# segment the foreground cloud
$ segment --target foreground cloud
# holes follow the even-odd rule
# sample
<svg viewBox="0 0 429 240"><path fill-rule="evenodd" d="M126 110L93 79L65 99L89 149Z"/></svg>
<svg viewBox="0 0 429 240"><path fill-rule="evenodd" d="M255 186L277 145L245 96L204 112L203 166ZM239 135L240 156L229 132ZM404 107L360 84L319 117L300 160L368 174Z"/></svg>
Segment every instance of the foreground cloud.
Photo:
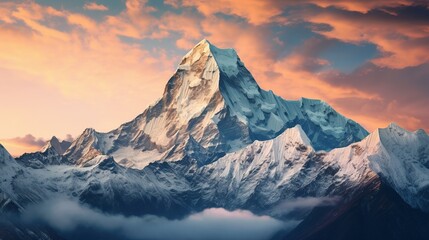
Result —
<svg viewBox="0 0 429 240"><path fill-rule="evenodd" d="M220 208L211 208L189 216L181 220L169 220L158 216L127 217L120 215L108 215L77 203L73 201L62 199L58 199L30 207L24 215L25 221L32 223L44 223L67 236L81 239L85 238L90 239L95 236L112 239L173 239L194 240L203 239L224 240L235 239L251 240L268 239L273 236L276 232L295 226L296 222L291 222L285 223L267 216L257 216L248 211L240 210L230 211Z"/></svg>

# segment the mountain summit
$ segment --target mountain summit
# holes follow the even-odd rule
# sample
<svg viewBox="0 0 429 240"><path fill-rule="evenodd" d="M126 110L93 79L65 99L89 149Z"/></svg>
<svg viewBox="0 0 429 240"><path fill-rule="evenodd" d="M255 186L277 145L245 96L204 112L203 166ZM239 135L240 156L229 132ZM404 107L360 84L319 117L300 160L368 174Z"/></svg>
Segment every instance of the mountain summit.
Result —
<svg viewBox="0 0 429 240"><path fill-rule="evenodd" d="M286 129L300 124L316 150L329 150L333 148L345 146L362 139L368 134L359 124L342 116L324 102L319 100L303 99L296 101L288 101L277 96L271 91L263 91L238 56L235 50L218 48L206 40L202 40L184 56L175 73L167 83L163 96L157 103L147 109L133 120L107 133L99 133L92 129L86 130L64 154L78 164L84 164L99 155L111 155L122 165L138 168L143 168L151 162L159 160L177 161L184 158L186 154L184 150L188 144L197 144L209 154L198 160L203 164L214 161L226 153L242 148L256 140L267 140L275 138Z"/></svg>

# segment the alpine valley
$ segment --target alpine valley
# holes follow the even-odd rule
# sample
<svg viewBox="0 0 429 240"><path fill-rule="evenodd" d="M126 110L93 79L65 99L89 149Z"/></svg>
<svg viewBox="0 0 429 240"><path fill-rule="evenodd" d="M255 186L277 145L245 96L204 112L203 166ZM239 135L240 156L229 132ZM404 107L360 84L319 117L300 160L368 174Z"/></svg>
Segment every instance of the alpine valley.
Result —
<svg viewBox="0 0 429 240"><path fill-rule="evenodd" d="M233 49L220 49L203 39L185 55L167 84L162 98L134 119L107 133L87 129L71 143L53 137L40 152L27 153L15 159L0 145L0 212L12 217L0 220L0 239L61 239L74 238L45 223L28 223L19 219L36 205L54 199L69 199L107 214L131 217L154 215L168 219L182 219L191 214L213 208L223 208L230 211L247 210L255 214L295 223L292 227L278 231L272 239L427 239L429 234L429 136L422 130L410 132L393 123L385 128L369 133L357 123L341 115L323 101L303 98L295 101L286 100L260 88L255 80ZM101 236L87 235L79 238L97 239Z"/></svg>

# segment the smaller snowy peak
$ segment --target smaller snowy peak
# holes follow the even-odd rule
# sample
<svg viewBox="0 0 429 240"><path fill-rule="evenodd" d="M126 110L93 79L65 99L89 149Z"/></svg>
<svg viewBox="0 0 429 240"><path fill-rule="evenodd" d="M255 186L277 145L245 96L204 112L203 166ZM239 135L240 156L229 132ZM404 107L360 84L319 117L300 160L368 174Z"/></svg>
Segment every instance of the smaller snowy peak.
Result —
<svg viewBox="0 0 429 240"><path fill-rule="evenodd" d="M416 134L422 136L427 136L428 135L426 131L423 129L419 129L413 132Z"/></svg>
<svg viewBox="0 0 429 240"><path fill-rule="evenodd" d="M295 127L289 128L287 129L281 134L276 138L273 140L275 140L286 143L286 142L296 144L304 145L308 147L311 147L311 142L306 134L300 125L296 125Z"/></svg>
<svg viewBox="0 0 429 240"><path fill-rule="evenodd" d="M71 145L65 152L64 155L68 158L73 162L79 165L99 155L103 154L104 147L99 142L101 134L97 132L91 128L87 128Z"/></svg>
<svg viewBox="0 0 429 240"><path fill-rule="evenodd" d="M410 132L393 123L386 128L378 129L375 133L371 134L374 138L378 137L379 141L379 151L368 157L371 169L391 185L405 201L413 207L422 209L429 212L429 136L422 131Z"/></svg>
<svg viewBox="0 0 429 240"><path fill-rule="evenodd" d="M54 136L45 144L45 145L41 150L41 152L45 152L49 150L49 149L53 149L54 151L60 155L64 154L66 150L70 147L71 144L72 143L65 140L64 140L60 142L58 138Z"/></svg>
<svg viewBox="0 0 429 240"><path fill-rule="evenodd" d="M211 184L202 183L203 191L207 191L203 197L222 204L226 200L231 201L232 206L236 205L241 206L248 204L254 204L257 200L263 205L274 205L288 198L294 198L298 188L305 188L313 179L317 179L318 170L318 166L321 156L317 156L313 149L310 145L310 141L299 124L286 130L274 139L263 141L256 140L249 145L236 151L228 153L218 160L199 169L196 176L203 176L204 181ZM306 193L309 189L301 191ZM220 198L216 197L219 193Z"/></svg>
<svg viewBox="0 0 429 240"><path fill-rule="evenodd" d="M391 123L385 128L378 129L378 130L380 137L381 143L382 141L386 148L387 147L392 147L392 145L413 144L411 143L420 142L424 143L429 141L429 138L425 131L421 130L421 129L414 132L411 132L401 127L395 123Z"/></svg>

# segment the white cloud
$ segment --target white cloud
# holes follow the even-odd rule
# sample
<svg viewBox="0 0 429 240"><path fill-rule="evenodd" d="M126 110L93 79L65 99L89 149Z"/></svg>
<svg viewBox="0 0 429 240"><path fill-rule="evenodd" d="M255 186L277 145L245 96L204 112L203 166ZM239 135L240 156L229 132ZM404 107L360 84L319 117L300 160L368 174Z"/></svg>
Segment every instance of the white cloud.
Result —
<svg viewBox="0 0 429 240"><path fill-rule="evenodd" d="M57 199L30 207L24 215L24 219L28 222L44 223L67 236L72 236L77 237L76 233L80 232L79 238L90 238L96 235L100 237L108 236L111 239L185 239L190 240L195 239L218 240L241 239L250 240L269 239L276 233L281 230L286 230L296 225L296 222L283 222L272 218L268 216L257 216L248 211L242 210L230 211L220 208L210 208L198 213L193 214L181 220L171 220L161 217L155 216L127 217L120 215L109 215L79 204L73 201L61 199ZM91 235L84 233L86 230Z"/></svg>

